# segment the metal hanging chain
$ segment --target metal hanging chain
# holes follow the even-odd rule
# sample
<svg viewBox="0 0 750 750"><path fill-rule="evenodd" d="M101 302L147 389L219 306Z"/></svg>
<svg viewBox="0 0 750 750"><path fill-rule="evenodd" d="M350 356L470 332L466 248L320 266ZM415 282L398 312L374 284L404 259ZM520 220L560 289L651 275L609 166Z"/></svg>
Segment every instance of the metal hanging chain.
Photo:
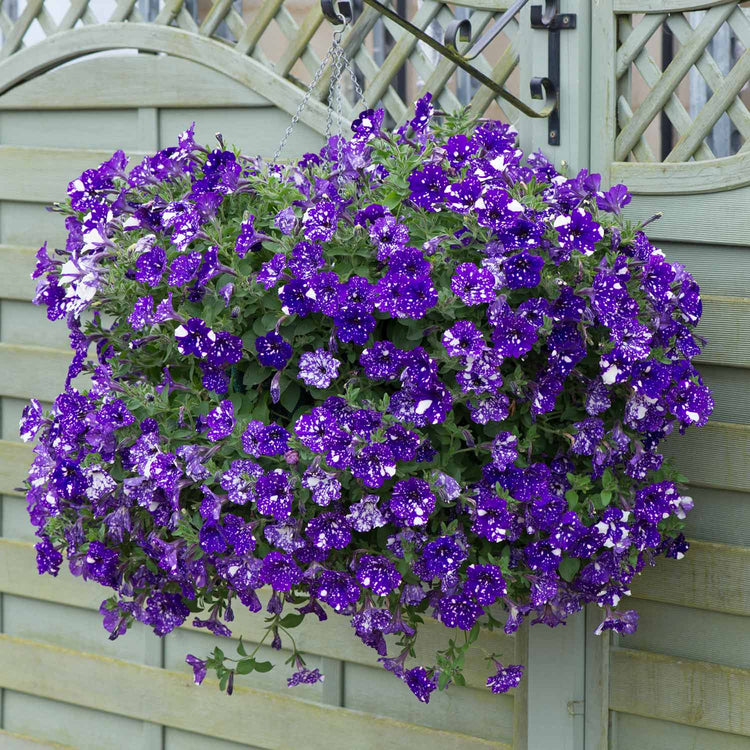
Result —
<svg viewBox="0 0 750 750"><path fill-rule="evenodd" d="M336 145L337 157L340 163L343 134L342 128L343 114L343 94L341 90L340 80L343 69L349 72L357 98L355 102L364 101L364 95L355 72L348 59L341 44L342 35L349 20L346 16L340 15L339 19L343 25L341 29L335 31L331 44L314 75L312 80L299 104L293 117L271 159L272 163L276 163L316 88L329 64L331 65L331 77L329 83L326 129L325 134L327 143L329 147L333 129L333 113L335 109L338 116Z"/></svg>

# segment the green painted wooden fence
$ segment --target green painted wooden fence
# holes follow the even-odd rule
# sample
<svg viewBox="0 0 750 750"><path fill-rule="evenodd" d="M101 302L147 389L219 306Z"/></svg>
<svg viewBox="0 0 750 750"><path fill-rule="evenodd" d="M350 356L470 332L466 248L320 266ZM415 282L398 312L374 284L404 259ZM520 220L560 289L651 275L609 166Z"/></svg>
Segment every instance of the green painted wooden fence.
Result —
<svg viewBox="0 0 750 750"><path fill-rule="evenodd" d="M488 634L486 649L529 664L527 679L513 695L495 697L482 688L487 667L479 656L467 667L467 687L440 694L427 708L406 697L403 685L372 665L371 651L354 643L347 622L305 626L299 644L327 674L326 683L290 694L277 671L247 681L230 700L209 685L194 689L182 659L186 650L207 651L211 638L187 626L161 641L138 627L113 644L106 640L97 612L100 591L62 573L58 580L37 577L20 483L31 453L16 437L19 412L30 395L50 401L57 393L69 360L64 327L49 324L31 303L33 252L45 240L64 242L61 221L42 207L62 196L67 179L121 147L136 155L166 145L194 118L204 142L219 130L250 153L272 153L331 35L317 5L297 17L279 0L265 0L252 15L240 14L231 0L218 0L195 17L180 0L163 0L151 16L134 0L59 0L0 3L0 486L0 747L161 750L283 748L611 750L750 748L750 400L747 395L750 360L750 117L742 98L750 73L750 10L734 0L562 0L562 10L578 13L577 31L562 34L561 147L547 147L547 123L525 121L481 86L472 95L472 106L518 121L525 150L541 147L558 162L602 172L605 183L626 182L637 194L628 210L633 219L665 212L649 231L666 254L690 267L705 292L704 334L711 340L700 367L718 400L713 423L673 445L672 455L692 479L696 506L688 524L694 547L683 562L663 561L632 588L642 622L637 634L617 642L591 635L599 613L591 610L554 631L536 627L513 638ZM459 105L453 65L435 59L392 24L393 43L377 62L371 41L377 18L366 8L343 41L362 73L368 102L382 101L395 123L402 122L418 93L431 89L445 110ZM481 69L525 94L523 83L546 72L547 33L531 30L527 5L495 53L478 62ZM445 25L463 6L481 30L509 4L503 0L424 1L411 11L414 22L426 29ZM318 147L325 124L325 78L288 146L289 154ZM733 156L715 159L707 135L724 112L739 135L740 146ZM719 68L708 47L724 23L729 25L741 51L729 73ZM684 81L698 74L712 92L699 112L691 113L684 100ZM663 115L675 129L670 153L656 155L651 131ZM653 41L668 27L679 45L669 66L653 54ZM238 614L235 631L250 642L261 633L252 618ZM427 631L425 649L441 642L440 627ZM408 87L397 85L405 67ZM115 49L117 54L82 56Z"/></svg>

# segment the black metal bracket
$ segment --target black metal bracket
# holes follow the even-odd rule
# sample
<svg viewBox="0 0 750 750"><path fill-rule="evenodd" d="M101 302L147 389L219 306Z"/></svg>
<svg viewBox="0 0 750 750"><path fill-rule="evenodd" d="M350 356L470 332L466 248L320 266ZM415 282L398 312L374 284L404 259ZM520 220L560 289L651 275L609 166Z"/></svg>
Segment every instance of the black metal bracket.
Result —
<svg viewBox="0 0 750 750"><path fill-rule="evenodd" d="M548 31L548 74L547 78L555 92L556 103L548 119L548 145L560 145L560 99L559 94L561 82L560 77L560 59L561 55L560 34L563 30L576 29L577 15L573 13L559 13L559 0L546 0L544 7L540 5L531 7L531 28ZM534 78L531 82L532 90L541 86L544 79Z"/></svg>
<svg viewBox="0 0 750 750"><path fill-rule="evenodd" d="M549 118L558 106L557 85L549 77L533 78L530 87L531 99L544 100L544 106L539 110L534 109L509 92L500 84L473 66L470 61L476 58L502 31L510 22L517 12L527 4L530 0L515 0L509 8L479 40L472 44L467 53L458 52L458 43L471 43L472 30L470 21L466 19L454 21L448 25L444 37L444 44L438 41L388 7L377 0L362 0L367 4L429 46L434 49L512 105L523 114L533 118ZM348 24L353 20L353 9L350 0L321 0L322 13L333 25ZM558 80L559 78L559 52L558 54Z"/></svg>

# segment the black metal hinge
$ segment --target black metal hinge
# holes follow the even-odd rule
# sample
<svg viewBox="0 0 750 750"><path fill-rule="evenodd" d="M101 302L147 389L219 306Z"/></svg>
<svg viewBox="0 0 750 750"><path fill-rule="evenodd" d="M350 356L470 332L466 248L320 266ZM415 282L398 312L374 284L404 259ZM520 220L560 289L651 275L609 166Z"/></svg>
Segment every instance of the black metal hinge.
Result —
<svg viewBox="0 0 750 750"><path fill-rule="evenodd" d="M573 13L559 13L559 0L547 0L544 6L539 5L530 7L531 28L548 31L548 73L547 78L556 93L556 103L548 119L548 145L560 145L560 88L561 84L560 67L561 50L560 43L560 32L576 28L577 20L577 15ZM538 77L531 80L532 90L541 88L543 79Z"/></svg>

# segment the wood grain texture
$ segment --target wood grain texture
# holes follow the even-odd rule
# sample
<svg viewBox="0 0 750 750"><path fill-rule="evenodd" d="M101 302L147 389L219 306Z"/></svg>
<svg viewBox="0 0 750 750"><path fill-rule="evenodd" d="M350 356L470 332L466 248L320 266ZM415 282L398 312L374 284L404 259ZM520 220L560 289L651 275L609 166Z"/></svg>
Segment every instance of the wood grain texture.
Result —
<svg viewBox="0 0 750 750"><path fill-rule="evenodd" d="M20 734L8 732L4 730L0 729L0 746L5 750L76 750L71 746L47 741Z"/></svg>
<svg viewBox="0 0 750 750"><path fill-rule="evenodd" d="M750 547L735 546L692 540L689 552L683 559L678 561L662 557L657 558L655 568L646 568L631 584L633 597L738 615L750 616Z"/></svg>
<svg viewBox="0 0 750 750"><path fill-rule="evenodd" d="M701 429L688 430L684 436L673 435L663 443L663 453L672 459L694 486L743 491L750 491L750 426L716 422L710 422Z"/></svg>
<svg viewBox="0 0 750 750"><path fill-rule="evenodd" d="M672 748L689 748L696 750L748 750L750 743L746 737L720 732L654 719L625 714L613 714L613 724L616 728L617 740L622 750L672 750Z"/></svg>
<svg viewBox="0 0 750 750"><path fill-rule="evenodd" d="M0 634L0 685L10 689L132 718L201 733L236 742L249 738L260 748L308 747L324 740L329 750L351 750L353 737L362 750L395 750L407 746L414 750L433 750L441 745L452 750L511 750L509 745L450 732L429 729L356 711L319 705L290 697L236 686L234 700L228 700L208 679L204 689L197 689L188 675L37 643Z"/></svg>
<svg viewBox="0 0 750 750"><path fill-rule="evenodd" d="M30 301L34 295L35 282L29 277L35 266L35 255L37 248L14 245L0 245L0 263L4 272L0 275L0 298Z"/></svg>
<svg viewBox="0 0 750 750"><path fill-rule="evenodd" d="M614 0L614 12L619 13L648 13L677 12L706 9L731 3L736 4L736 0L694 0L690 2L686 0Z"/></svg>
<svg viewBox="0 0 750 750"><path fill-rule="evenodd" d="M697 361L709 364L721 364L736 367L750 367L750 297L728 297L712 295L703 295L703 316L698 327L697 332L709 341Z"/></svg>
<svg viewBox="0 0 750 750"><path fill-rule="evenodd" d="M750 203L750 186L723 192L711 192L699 195L634 195L632 202L623 211L623 215L632 221L645 221L660 211L664 215L657 221L649 225L647 234L653 241L696 242L711 245L750 245L750 222L740 220L728 221L726 217L743 217ZM731 273L730 268L724 268L725 273Z"/></svg>
<svg viewBox="0 0 750 750"><path fill-rule="evenodd" d="M617 648L611 654L610 709L617 711L746 736L750 736L750 712L746 709L750 703L750 671L697 661L682 660L661 654Z"/></svg>
<svg viewBox="0 0 750 750"><path fill-rule="evenodd" d="M52 402L64 388L67 369L72 358L72 353L65 350L39 346L0 343L0 394L20 398L29 398L34 397Z"/></svg>
<svg viewBox="0 0 750 750"><path fill-rule="evenodd" d="M707 160L678 163L613 162L611 169L613 183L623 183L634 193L642 195L688 195L729 191L750 184L750 153L744 152L732 156Z"/></svg>
<svg viewBox="0 0 750 750"><path fill-rule="evenodd" d="M18 492L16 488L20 487L23 480L33 459L33 454L30 445L8 440L0 440L0 494L15 496L21 496L25 493Z"/></svg>
<svg viewBox="0 0 750 750"><path fill-rule="evenodd" d="M750 669L750 629L747 616L730 614L706 609L697 609L668 603L639 599L629 599L623 606L635 609L639 614L638 628L635 633L620 638L620 645L632 649L661 653L678 658L690 659L746 669ZM601 622L602 612L599 608L598 615Z"/></svg>
<svg viewBox="0 0 750 750"><path fill-rule="evenodd" d="M37 202L50 204L65 198L67 185L86 169L96 166L112 156L113 150L76 149L46 148L0 145L0 200ZM130 152L131 165L137 164L145 154L137 152Z"/></svg>

